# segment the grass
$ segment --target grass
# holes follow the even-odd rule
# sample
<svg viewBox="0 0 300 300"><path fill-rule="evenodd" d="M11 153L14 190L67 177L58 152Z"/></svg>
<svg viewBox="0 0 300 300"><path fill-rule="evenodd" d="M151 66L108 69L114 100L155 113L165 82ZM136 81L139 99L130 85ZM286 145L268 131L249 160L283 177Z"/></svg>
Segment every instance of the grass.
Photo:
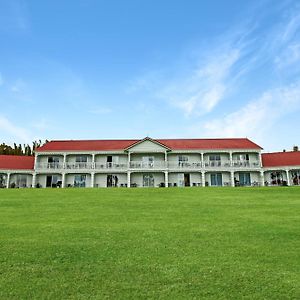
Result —
<svg viewBox="0 0 300 300"><path fill-rule="evenodd" d="M163 189L38 189L0 190L0 299L300 299L300 187L278 188L177 188Z"/></svg>

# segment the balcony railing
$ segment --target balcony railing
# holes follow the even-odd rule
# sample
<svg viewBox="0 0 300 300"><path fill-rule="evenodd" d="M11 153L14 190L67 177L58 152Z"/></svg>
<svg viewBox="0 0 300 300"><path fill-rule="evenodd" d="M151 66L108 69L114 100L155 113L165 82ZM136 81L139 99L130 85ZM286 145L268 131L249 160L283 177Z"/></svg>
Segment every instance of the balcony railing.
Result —
<svg viewBox="0 0 300 300"><path fill-rule="evenodd" d="M93 167L93 163L91 162L77 162L71 163L69 162L65 164L65 168L67 169L71 169L75 170L80 169L92 169Z"/></svg>
<svg viewBox="0 0 300 300"><path fill-rule="evenodd" d="M37 163L35 167L38 169L61 169L63 168L63 164L61 163Z"/></svg>
<svg viewBox="0 0 300 300"><path fill-rule="evenodd" d="M96 162L94 165L95 169L99 170L104 169L127 169L128 165L127 163L116 163L112 162L102 163Z"/></svg>
<svg viewBox="0 0 300 300"><path fill-rule="evenodd" d="M259 161L233 161L232 164L233 167L240 168L259 168L260 166L260 165Z"/></svg>
<svg viewBox="0 0 300 300"><path fill-rule="evenodd" d="M147 162L135 161L131 161L129 164L130 169L162 169L166 168L167 164L165 161L159 161Z"/></svg>
<svg viewBox="0 0 300 300"><path fill-rule="evenodd" d="M125 170L129 169L144 170L163 169L170 168L168 169L191 170L211 169L220 168L259 168L260 166L259 161L206 161L202 163L200 162L186 162L170 161L172 162L160 161L147 162L139 161L132 161L128 163L119 163L107 162L103 163L97 162L82 162L78 163L76 162L72 163L68 162L64 164L62 163L36 163L36 169L49 170L67 169L70 170L90 170L94 169L99 170Z"/></svg>
<svg viewBox="0 0 300 300"><path fill-rule="evenodd" d="M202 165L202 163L200 162L181 162L175 161L173 162L168 162L168 165L169 169L201 169Z"/></svg>

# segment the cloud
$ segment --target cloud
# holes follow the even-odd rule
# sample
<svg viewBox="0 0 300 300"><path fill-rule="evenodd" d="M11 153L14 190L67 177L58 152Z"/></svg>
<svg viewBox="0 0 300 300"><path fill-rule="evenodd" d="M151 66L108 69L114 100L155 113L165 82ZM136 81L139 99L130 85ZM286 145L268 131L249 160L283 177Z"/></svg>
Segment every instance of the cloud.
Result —
<svg viewBox="0 0 300 300"><path fill-rule="evenodd" d="M9 141L13 142L11 141L19 140L23 142L28 143L32 141L32 136L30 132L22 127L16 126L13 122L2 116L0 116L0 131L4 136L8 136Z"/></svg>
<svg viewBox="0 0 300 300"><path fill-rule="evenodd" d="M284 87L272 89L265 92L257 98L250 101L247 105L221 118L213 119L202 124L204 131L204 135L209 136L236 137L247 136L256 137L257 140L262 140L262 137L272 132L272 128L277 128L276 123L282 118L289 114L300 110L300 82Z"/></svg>
<svg viewBox="0 0 300 300"><path fill-rule="evenodd" d="M225 53L216 53L204 59L205 63L195 67L183 78L177 78L172 82L165 85L158 93L161 98L169 102L174 106L182 109L186 116L190 116L191 114L202 115L211 112L219 102L223 99L231 84L230 79L231 74L235 65L238 61L241 55L240 49L231 46Z"/></svg>

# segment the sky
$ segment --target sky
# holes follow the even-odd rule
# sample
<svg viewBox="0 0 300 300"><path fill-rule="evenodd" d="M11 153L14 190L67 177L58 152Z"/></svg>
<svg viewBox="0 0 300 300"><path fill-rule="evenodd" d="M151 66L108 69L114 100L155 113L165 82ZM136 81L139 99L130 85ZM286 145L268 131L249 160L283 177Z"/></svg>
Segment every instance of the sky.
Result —
<svg viewBox="0 0 300 300"><path fill-rule="evenodd" d="M291 0L238 1L234 0L106 0L0 0L0 143L29 143L34 140L87 139L125 139L150 137L155 138L204 138L247 137L262 146L265 151L291 150L294 145L300 145L300 2Z"/></svg>

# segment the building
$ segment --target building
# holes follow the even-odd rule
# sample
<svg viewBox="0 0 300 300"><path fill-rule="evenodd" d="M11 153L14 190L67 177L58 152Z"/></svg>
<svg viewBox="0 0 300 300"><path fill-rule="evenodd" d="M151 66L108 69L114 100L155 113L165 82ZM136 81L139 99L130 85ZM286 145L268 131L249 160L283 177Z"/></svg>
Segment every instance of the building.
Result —
<svg viewBox="0 0 300 300"><path fill-rule="evenodd" d="M52 141L37 149L34 157L0 155L0 187L141 187L178 187L191 186L195 187L214 186L253 186L276 185L300 185L300 152L262 153L262 148L258 145L246 138L216 139L152 139L148 137L140 140L80 140Z"/></svg>

